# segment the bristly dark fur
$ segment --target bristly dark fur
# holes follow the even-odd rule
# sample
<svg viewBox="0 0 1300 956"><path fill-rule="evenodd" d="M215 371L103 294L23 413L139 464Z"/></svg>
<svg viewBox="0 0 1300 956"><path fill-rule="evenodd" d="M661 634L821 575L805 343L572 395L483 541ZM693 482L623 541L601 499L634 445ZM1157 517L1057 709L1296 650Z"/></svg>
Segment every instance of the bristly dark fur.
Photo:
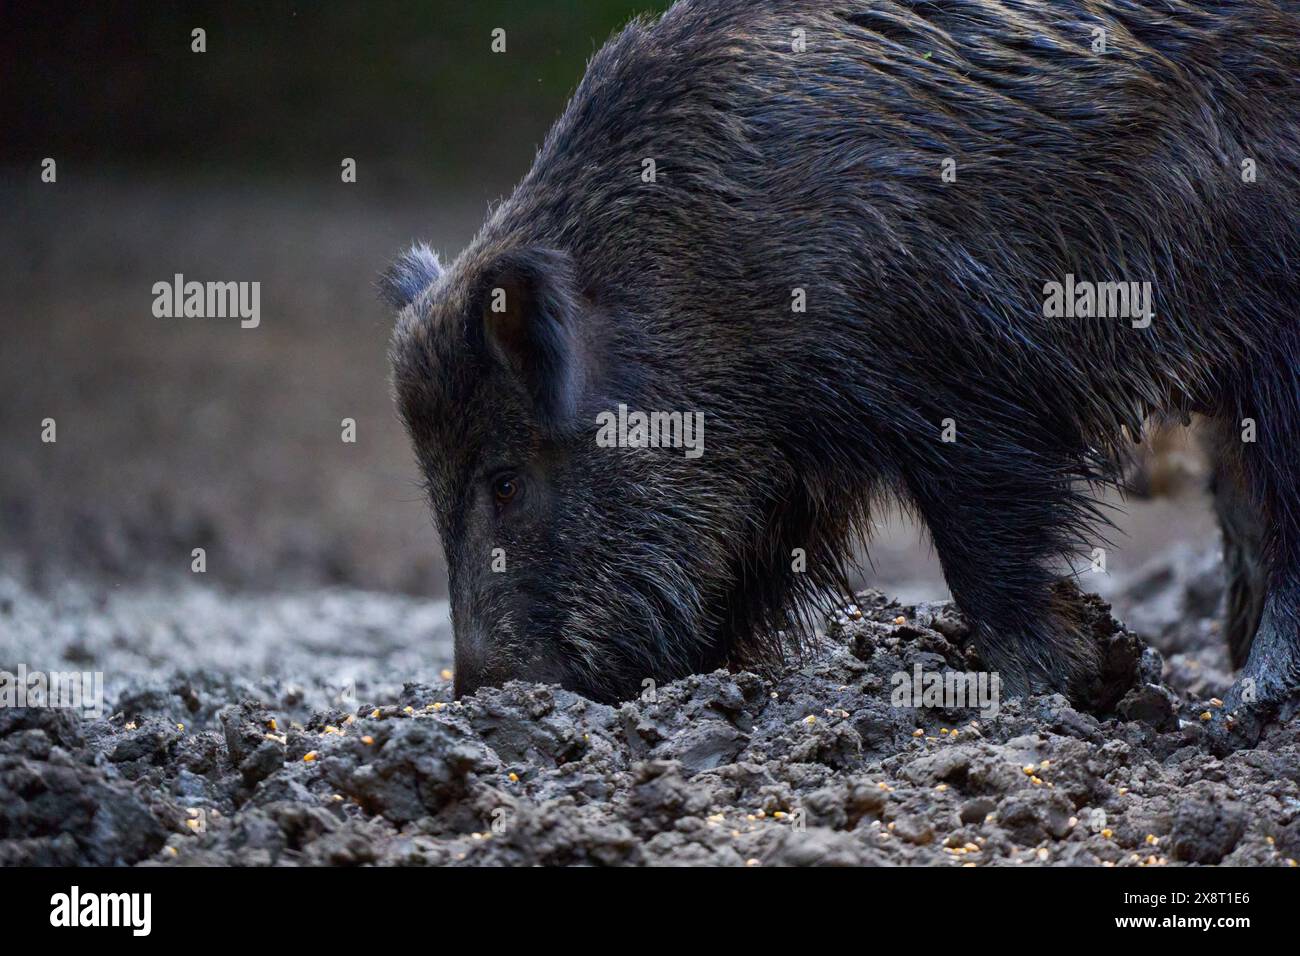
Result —
<svg viewBox="0 0 1300 956"><path fill-rule="evenodd" d="M1087 488L1114 481L1113 447L1153 412L1201 413L1233 427L1245 416L1259 421L1258 445L1230 445L1232 491L1262 518L1270 568L1256 673L1280 689L1300 685L1299 346L1295 310L1300 301L1300 16L1293 5L1267 0L1000 0L684 0L655 22L637 20L600 50L526 177L451 268L400 320L392 342L396 396L429 482L451 572L460 689L511 676L557 679L601 698L635 693L643 680L778 654L792 621L838 587L878 496L897 494L926 521L954 597L976 625L982 650L1009 688L1078 691L1097 663L1051 595L1057 563L1105 523ZM555 286L569 355L518 352L504 363L482 300L482 277L522 250L551 256ZM594 415L621 402L635 409L704 411L708 450L696 461L665 451L596 448ZM1156 317L1146 330L1121 319L1044 319L1044 284L1070 275L1093 281L1152 282ZM508 516L484 507L482 481L505 467L525 471L532 497ZM572 396L559 428L544 427L521 368L534 377L562 373ZM493 546L508 554L508 574L488 570ZM793 289L807 290L807 312L791 312ZM409 303L409 268L390 284ZM1242 160L1257 163L1258 181L1242 182ZM806 551L807 573L792 571L793 549ZM943 159L957 161L956 182L941 179ZM1107 53L1091 50L1096 27L1105 30ZM645 158L656 161L656 182L641 181ZM793 31L802 29L807 50L792 51ZM939 441L949 417L959 440Z"/></svg>
<svg viewBox="0 0 1300 956"><path fill-rule="evenodd" d="M382 275L379 282L380 297L393 308L402 309L411 303L422 292L428 289L439 277L442 271L437 255L426 244L417 244L403 254Z"/></svg>

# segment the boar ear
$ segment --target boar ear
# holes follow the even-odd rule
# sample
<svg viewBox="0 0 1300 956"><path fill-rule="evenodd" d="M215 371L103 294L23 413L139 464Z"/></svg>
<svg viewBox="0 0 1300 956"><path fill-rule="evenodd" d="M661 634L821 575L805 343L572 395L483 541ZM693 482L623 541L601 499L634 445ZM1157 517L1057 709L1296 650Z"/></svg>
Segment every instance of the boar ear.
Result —
<svg viewBox="0 0 1300 956"><path fill-rule="evenodd" d="M378 283L381 298L395 309L401 310L411 303L417 296L432 285L443 274L437 255L425 244L419 242L397 259L381 276Z"/></svg>
<svg viewBox="0 0 1300 956"><path fill-rule="evenodd" d="M567 254L549 250L520 249L504 253L485 270L482 298L484 337L493 355L518 378L531 397L539 417L546 425L559 425L576 411L582 362L578 332L578 297L574 291L573 266Z"/></svg>

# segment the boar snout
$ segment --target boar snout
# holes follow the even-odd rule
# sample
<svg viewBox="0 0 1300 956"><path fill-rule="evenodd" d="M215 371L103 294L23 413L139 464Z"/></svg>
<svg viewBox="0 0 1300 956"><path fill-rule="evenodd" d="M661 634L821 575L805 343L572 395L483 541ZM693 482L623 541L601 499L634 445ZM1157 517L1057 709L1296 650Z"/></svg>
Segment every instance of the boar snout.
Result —
<svg viewBox="0 0 1300 956"><path fill-rule="evenodd" d="M534 683L565 684L558 669L539 659L521 660L503 651L498 642L489 635L476 634L463 639L458 636L455 655L454 676L454 694L457 699L474 694L481 687L499 687L512 680Z"/></svg>

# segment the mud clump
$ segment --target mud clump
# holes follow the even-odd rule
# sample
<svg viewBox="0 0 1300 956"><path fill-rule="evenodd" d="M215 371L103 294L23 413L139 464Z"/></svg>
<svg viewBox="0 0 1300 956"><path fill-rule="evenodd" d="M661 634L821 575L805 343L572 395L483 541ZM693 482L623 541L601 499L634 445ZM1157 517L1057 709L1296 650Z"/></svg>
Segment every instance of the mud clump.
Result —
<svg viewBox="0 0 1300 956"><path fill-rule="evenodd" d="M351 700L320 673L259 679L210 668L129 679L111 695L102 718L42 709L0 709L0 861L6 864L471 865L864 865L1289 865L1300 845L1300 722L1273 726L1257 748L1217 759L1206 748L1204 723L1169 679L1161 656L1112 619L1100 600L1084 599L1084 620L1113 665L1096 714L1075 709L1062 696L968 702L968 706L898 706L899 687L921 675L980 670L965 624L950 603L903 605L867 591L828 625L820 651L772 678L723 671L685 678L618 706L603 705L558 688L515 683L453 702L450 681L439 675L397 686L378 680L359 683Z"/></svg>

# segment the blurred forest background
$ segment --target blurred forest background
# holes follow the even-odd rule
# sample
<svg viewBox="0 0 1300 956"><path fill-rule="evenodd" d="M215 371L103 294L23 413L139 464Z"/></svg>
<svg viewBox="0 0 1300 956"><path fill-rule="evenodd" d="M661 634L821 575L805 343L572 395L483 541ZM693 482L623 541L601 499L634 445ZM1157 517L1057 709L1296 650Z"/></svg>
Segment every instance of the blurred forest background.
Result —
<svg viewBox="0 0 1300 956"><path fill-rule="evenodd" d="M4 115L6 160L58 155L94 171L116 166L137 176L149 169L192 175L317 179L326 161L336 156L355 156L376 188L469 187L493 195L514 183L579 79L587 57L636 13L656 13L669 4L652 0L511 0L270 3L5 4L0 52L5 78ZM505 54L491 52L491 31L499 27L508 34ZM191 30L207 30L207 53L191 52Z"/></svg>
<svg viewBox="0 0 1300 956"><path fill-rule="evenodd" d="M390 405L385 351L392 318L375 297L374 277L411 239L425 239L449 259L468 241L489 207L521 177L596 48L629 17L667 5L626 0L291 4L272 0L256 4L4 4L0 12L0 273L5 291L0 309L0 560L38 583L74 574L129 581L189 571L192 548L205 547L209 577L234 587L260 589L335 584L419 594L443 594L446 582L409 449ZM177 273L191 280L261 282L261 327L245 330L233 319L154 318L152 285ZM944 594L935 563L912 527L893 521L878 536L871 582L917 598ZM1158 535L1211 533L1207 510L1202 517L1159 515L1148 525ZM343 418L357 421L356 444L340 441ZM57 443L41 442L42 420L56 421ZM506 30L506 53L490 50L494 28ZM343 159L356 160L357 182L341 181ZM206 30L206 53L192 52L193 29ZM42 182L42 161L57 161L57 181Z"/></svg>

